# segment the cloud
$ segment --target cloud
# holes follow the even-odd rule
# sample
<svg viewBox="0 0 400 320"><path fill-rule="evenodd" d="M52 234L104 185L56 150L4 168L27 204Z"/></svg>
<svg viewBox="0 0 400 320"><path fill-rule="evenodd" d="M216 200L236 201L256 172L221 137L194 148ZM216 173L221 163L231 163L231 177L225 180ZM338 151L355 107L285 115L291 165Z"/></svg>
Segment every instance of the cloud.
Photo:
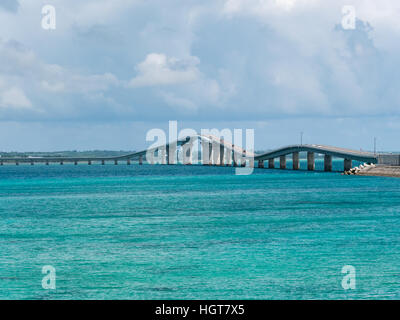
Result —
<svg viewBox="0 0 400 320"><path fill-rule="evenodd" d="M0 89L0 108L4 108L23 109L29 108L28 109L32 107L32 105L31 101L27 98L25 94L20 88L16 87L10 87L12 88L3 89L5 90Z"/></svg>
<svg viewBox="0 0 400 320"><path fill-rule="evenodd" d="M147 55L144 61L138 64L137 68L138 75L129 81L129 86L132 87L163 86L185 84L193 82L199 79L200 73L197 67L199 60L197 57L189 57L185 59L179 59L172 57L168 58L165 54L153 53Z"/></svg>
<svg viewBox="0 0 400 320"><path fill-rule="evenodd" d="M102 99L104 104L109 104L113 100L100 94L106 92L112 88L120 86L120 83L116 76L110 73L98 74L83 74L76 70L66 68L56 64L48 64L39 59L33 51L26 48L20 43L16 41L2 41L0 38L0 59L2 62L0 66L0 116L2 116L1 112L6 112L7 117L13 118L12 110L17 111L20 109L28 109L36 120L38 111L43 116L53 116L61 113L64 117L68 114L73 114L78 117L83 112L77 112L76 106L70 106L70 113L62 105L71 100L71 96L80 97L78 105L87 100L95 101L96 104ZM30 93L28 99L26 92Z"/></svg>
<svg viewBox="0 0 400 320"><path fill-rule="evenodd" d="M15 13L17 12L19 7L19 3L18 0L1 0L0 5L0 9L3 9L10 12Z"/></svg>
<svg viewBox="0 0 400 320"><path fill-rule="evenodd" d="M346 117L399 114L397 106L400 101L397 88L400 84L398 73L400 46L392 39L400 34L400 25L397 13L400 8L400 2L383 0L378 5L372 0L353 0L358 20L356 30L343 30L340 25L342 17L341 7L348 1L298 0L254 0L186 1L184 5L177 0L166 3L159 0L118 0L111 4L105 0L89 0L82 3L60 0L56 6L59 19L56 30L50 33L42 30L36 13L40 11L40 4L27 0L20 0L21 8L16 15L1 13L0 34L1 38L14 40L0 41L0 75L8 84L8 88L18 88L30 102L33 110L41 106L43 117L62 119L73 117L86 121L92 121L91 112L104 118L123 119L130 117L146 121L154 114L163 119L184 117L232 120L264 120L273 117Z"/></svg>
<svg viewBox="0 0 400 320"><path fill-rule="evenodd" d="M197 111L197 106L191 101L187 99L178 97L173 93L167 92L162 92L161 94L167 104L171 107L181 112L188 112Z"/></svg>

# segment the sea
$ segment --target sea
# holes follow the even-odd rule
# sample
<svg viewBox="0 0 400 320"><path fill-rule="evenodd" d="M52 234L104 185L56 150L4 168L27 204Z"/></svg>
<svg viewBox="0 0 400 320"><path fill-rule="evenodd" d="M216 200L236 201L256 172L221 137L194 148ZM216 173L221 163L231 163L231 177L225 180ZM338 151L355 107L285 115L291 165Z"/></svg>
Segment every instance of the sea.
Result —
<svg viewBox="0 0 400 320"><path fill-rule="evenodd" d="M400 178L352 176L342 175L343 161L333 161L333 172L323 172L323 160L316 160L316 171L306 171L306 162L301 160L301 171L255 168L252 175L236 175L233 167L206 166L115 164L43 165L5 165L0 167L0 299L300 299L400 299Z"/></svg>

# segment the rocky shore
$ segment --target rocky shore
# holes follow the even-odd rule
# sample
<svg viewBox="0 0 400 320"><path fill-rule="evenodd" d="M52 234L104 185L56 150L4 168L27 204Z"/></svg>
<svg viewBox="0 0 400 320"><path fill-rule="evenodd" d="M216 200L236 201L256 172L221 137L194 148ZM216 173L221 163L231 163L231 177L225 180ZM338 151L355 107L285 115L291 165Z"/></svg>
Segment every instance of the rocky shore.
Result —
<svg viewBox="0 0 400 320"><path fill-rule="evenodd" d="M363 164L358 167L352 168L349 170L344 172L345 175L356 175L375 176L392 177L396 177L400 178L400 166L374 165L376 164Z"/></svg>

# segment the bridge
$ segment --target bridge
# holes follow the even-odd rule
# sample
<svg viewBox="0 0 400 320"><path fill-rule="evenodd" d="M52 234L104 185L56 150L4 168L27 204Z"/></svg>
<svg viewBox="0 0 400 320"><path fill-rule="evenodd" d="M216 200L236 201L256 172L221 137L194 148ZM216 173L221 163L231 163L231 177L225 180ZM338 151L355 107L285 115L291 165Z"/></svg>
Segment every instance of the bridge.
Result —
<svg viewBox="0 0 400 320"><path fill-rule="evenodd" d="M188 165L195 163L206 165L253 167L256 160L259 168L264 168L264 162L268 160L268 168L275 168L275 159L279 159L279 169L286 169L286 158L292 157L292 170L299 170L300 166L300 152L307 152L307 169L311 171L315 169L315 154L320 154L324 156L324 171L332 171L332 158L335 157L344 159L344 170L347 171L352 167L352 161L358 161L370 163L384 163L390 161L400 162L400 157L384 155L329 146L309 144L293 145L284 147L261 154L257 154L226 141L222 138L210 135L202 135L198 134L169 143L141 151L120 156L110 157L36 157L0 158L0 165L10 163L18 165L24 163L33 165L39 163L48 165L51 163L58 163L62 165L65 163L72 163L76 165L82 162L89 164L96 163L106 164L111 162L116 165L120 162L125 161L129 166L133 160L137 160L141 166L145 157L148 164L175 164L179 163L178 158L181 154L181 163ZM198 148L197 158L193 158L193 151L196 144Z"/></svg>

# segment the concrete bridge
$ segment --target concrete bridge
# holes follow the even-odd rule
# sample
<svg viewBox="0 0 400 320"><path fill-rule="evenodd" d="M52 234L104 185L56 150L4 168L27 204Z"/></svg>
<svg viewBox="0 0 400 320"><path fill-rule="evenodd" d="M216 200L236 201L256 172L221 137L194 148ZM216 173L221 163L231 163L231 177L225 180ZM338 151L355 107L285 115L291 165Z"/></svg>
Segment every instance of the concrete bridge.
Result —
<svg viewBox="0 0 400 320"><path fill-rule="evenodd" d="M10 163L18 165L22 163L26 163L32 165L39 163L45 164L56 163L62 164L67 163L72 163L76 165L81 162L91 165L93 163L99 163L103 165L110 162L116 165L123 161L130 165L132 160L137 160L141 166L144 159L151 164L174 164L178 163L178 153L181 152L182 159L181 163L189 165L193 163L199 163L203 165L234 166L247 166L254 167L256 161L259 168L264 168L264 162L268 160L268 168L275 168L275 159L279 159L279 169L286 169L286 158L292 157L292 169L297 171L300 167L300 159L299 152L307 152L307 166L308 170L315 170L315 154L320 154L324 155L324 171L332 171L332 158L335 157L344 159L344 170L349 170L352 166L352 161L358 161L370 163L384 163L389 161L393 162L394 157L396 161L400 162L400 156L389 156L329 146L319 145L294 145L281 148L261 154L256 154L226 141L222 138L210 135L197 135L185 138L173 142L126 155L113 157L48 157L0 158L0 165ZM197 159L193 159L193 150L196 143L199 151Z"/></svg>
<svg viewBox="0 0 400 320"><path fill-rule="evenodd" d="M344 159L344 170L347 171L352 167L352 160L370 163L378 163L378 156L372 153L322 145L293 145L274 150L260 155L255 155L255 160L258 160L258 167L264 167L264 161L268 160L268 168L274 168L274 159L279 158L281 169L286 169L286 158L288 155L292 155L293 170L298 170L300 165L299 156L299 152L307 152L307 166L308 170L315 170L315 154L324 154L324 171L332 171L332 158L335 157Z"/></svg>

